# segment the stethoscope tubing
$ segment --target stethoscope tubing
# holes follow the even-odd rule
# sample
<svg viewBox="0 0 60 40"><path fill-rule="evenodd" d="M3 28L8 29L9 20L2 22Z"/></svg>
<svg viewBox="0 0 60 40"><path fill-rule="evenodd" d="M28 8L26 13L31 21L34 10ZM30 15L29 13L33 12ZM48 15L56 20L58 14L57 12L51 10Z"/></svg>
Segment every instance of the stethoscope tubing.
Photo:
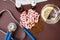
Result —
<svg viewBox="0 0 60 40"><path fill-rule="evenodd" d="M28 31L29 30L25 28L20 24L19 23L15 18L10 11L11 10L5 9L6 10L2 10L0 13L1 16L2 12L3 12L7 11L15 22L21 27L19 28L22 28L25 33L32 39L30 40L35 40L34 36L32 36L32 34Z"/></svg>

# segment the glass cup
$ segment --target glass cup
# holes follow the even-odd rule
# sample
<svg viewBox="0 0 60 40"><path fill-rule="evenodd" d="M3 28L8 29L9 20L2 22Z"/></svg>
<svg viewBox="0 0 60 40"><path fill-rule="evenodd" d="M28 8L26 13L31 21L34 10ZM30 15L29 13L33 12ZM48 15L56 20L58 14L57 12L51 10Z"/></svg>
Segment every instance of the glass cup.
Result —
<svg viewBox="0 0 60 40"><path fill-rule="evenodd" d="M59 11L59 7L55 6L57 5L52 4L49 4L45 5L42 9L41 13L41 17L44 21L45 22L49 24L54 24L58 22L60 20L59 15L60 14Z"/></svg>

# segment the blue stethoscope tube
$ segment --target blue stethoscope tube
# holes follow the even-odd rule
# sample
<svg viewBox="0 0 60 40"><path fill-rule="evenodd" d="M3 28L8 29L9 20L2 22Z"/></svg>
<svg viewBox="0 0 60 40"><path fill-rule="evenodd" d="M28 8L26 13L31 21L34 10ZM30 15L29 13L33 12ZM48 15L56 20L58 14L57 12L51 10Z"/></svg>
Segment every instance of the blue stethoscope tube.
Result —
<svg viewBox="0 0 60 40"><path fill-rule="evenodd" d="M31 40L35 40L35 38L25 27L23 30L31 39Z"/></svg>
<svg viewBox="0 0 60 40"><path fill-rule="evenodd" d="M23 31L32 39L30 40L35 40L34 36L25 28L23 28ZM10 40L11 38L12 33L11 35L11 33L7 32L5 37L4 40ZM5 9L7 10L2 10L1 14L0 14L1 16L2 12L6 11L9 12L10 15L15 21L17 23L20 25L16 19L14 17L9 10Z"/></svg>
<svg viewBox="0 0 60 40"><path fill-rule="evenodd" d="M23 30L31 39L31 40L35 40L35 38L25 27ZM11 40L12 34L13 33L7 32L5 36L4 40Z"/></svg>
<svg viewBox="0 0 60 40"><path fill-rule="evenodd" d="M7 32L5 36L4 40L11 40L12 34L13 33Z"/></svg>
<svg viewBox="0 0 60 40"><path fill-rule="evenodd" d="M25 28L23 28L23 31L32 39L30 40L35 40L35 37ZM5 36L4 40L11 40L12 34L13 33L7 32Z"/></svg>

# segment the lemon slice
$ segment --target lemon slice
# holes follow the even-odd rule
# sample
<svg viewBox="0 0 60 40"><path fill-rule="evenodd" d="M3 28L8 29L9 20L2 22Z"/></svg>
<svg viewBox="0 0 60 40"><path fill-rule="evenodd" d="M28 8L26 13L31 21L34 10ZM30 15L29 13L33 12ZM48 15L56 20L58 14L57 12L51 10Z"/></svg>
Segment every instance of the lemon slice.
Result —
<svg viewBox="0 0 60 40"><path fill-rule="evenodd" d="M41 15L42 18L46 23L51 24L57 23L59 20L58 13L59 15L58 11L59 9L56 5L52 4L48 4L46 5L42 8ZM50 15L50 19L48 19L49 17ZM54 17L53 18L53 16L54 16Z"/></svg>

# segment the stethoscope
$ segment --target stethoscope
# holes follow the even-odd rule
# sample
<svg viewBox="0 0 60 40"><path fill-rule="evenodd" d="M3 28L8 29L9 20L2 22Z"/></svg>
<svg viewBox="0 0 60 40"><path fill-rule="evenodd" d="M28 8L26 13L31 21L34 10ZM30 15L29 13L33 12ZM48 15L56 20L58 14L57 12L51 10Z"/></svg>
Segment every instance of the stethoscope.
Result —
<svg viewBox="0 0 60 40"><path fill-rule="evenodd" d="M11 40L12 36L12 34L15 30L16 32L17 26L15 23L11 22L10 24L9 22L8 29L8 33L7 31L4 39L5 40Z"/></svg>
<svg viewBox="0 0 60 40"><path fill-rule="evenodd" d="M31 40L35 40L35 37L26 29L23 25L18 23L18 22L14 17L9 10L5 9L7 10L2 10L0 13L1 14L3 14L1 13L5 11L9 12L9 13L12 18L23 30L31 39ZM5 33L7 34L5 38L6 40L10 40L11 39L12 31L10 29L9 32ZM55 22L54 23L51 21L50 23L50 20L44 20L44 18L43 13L44 15L43 11L44 13L43 8L41 14L41 15L43 19L46 23L50 24L54 24ZM18 8L22 6L20 5L17 6ZM37 5L35 4L35 2L33 6ZM9 30L10 25L8 28ZM14 25L12 26L11 24L12 28ZM8 34L8 39L7 37ZM46 8L46 7L45 6L45 8ZM57 20L57 22L58 22L58 21Z"/></svg>
<svg viewBox="0 0 60 40"><path fill-rule="evenodd" d="M10 23L9 23L8 27L8 31L6 32L0 28L0 33L1 31L4 35L5 34L4 40L12 40L10 39L15 40L12 36L12 32L16 31L17 27L18 26L14 23L12 22Z"/></svg>
<svg viewBox="0 0 60 40"><path fill-rule="evenodd" d="M5 13L5 11L9 13L12 18L23 30L31 39L31 40L35 40L35 38L25 27L16 20L10 11L11 10L5 9L6 10L2 10L0 13L1 17L4 11ZM5 37L4 40L10 40L12 36L12 31L15 29L16 30L17 27L15 23L10 23L8 27L9 32L7 32ZM10 29L10 27L11 27L11 28ZM16 27L16 28L15 28L15 27Z"/></svg>
<svg viewBox="0 0 60 40"><path fill-rule="evenodd" d="M6 10L2 10L1 13L2 15L2 12L6 11L9 12L9 13L12 18L23 30L31 39L31 40L35 40L35 38L24 26L17 21L10 11L11 10L4 9ZM14 6L15 4L18 9L21 8L22 10L21 6L22 7L20 3L18 6L18 3L16 3L11 0L10 1L14 4ZM31 5L34 7L36 6L36 2L34 0ZM9 33L8 31L7 34ZM10 37L11 39L11 36Z"/></svg>

